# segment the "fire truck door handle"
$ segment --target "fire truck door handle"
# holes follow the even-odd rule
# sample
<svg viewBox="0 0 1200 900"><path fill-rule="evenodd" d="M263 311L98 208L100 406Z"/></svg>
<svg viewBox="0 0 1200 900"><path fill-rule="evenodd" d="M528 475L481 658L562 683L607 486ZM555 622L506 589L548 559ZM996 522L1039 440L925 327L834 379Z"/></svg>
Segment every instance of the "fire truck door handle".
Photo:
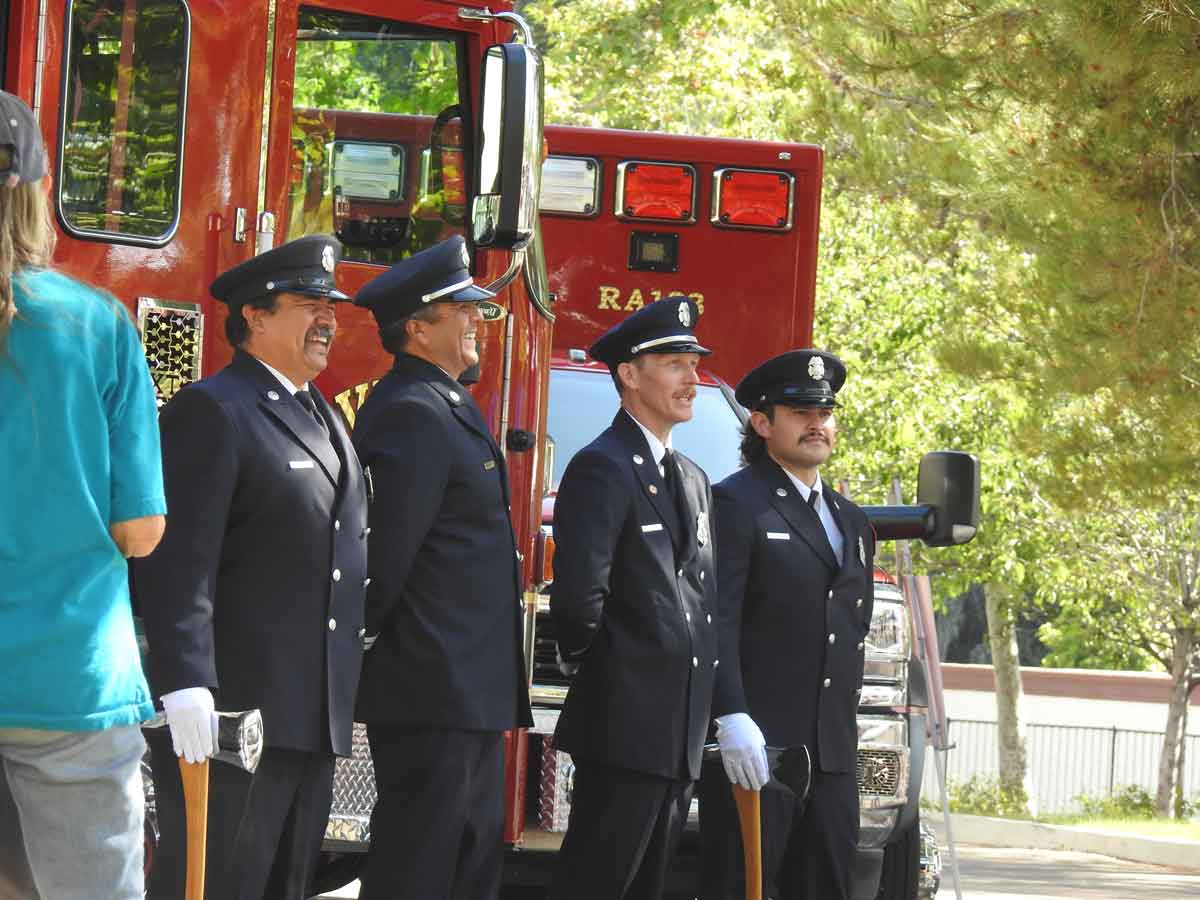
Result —
<svg viewBox="0 0 1200 900"><path fill-rule="evenodd" d="M259 213L256 237L256 255L271 250L274 244L276 218L269 210Z"/></svg>
<svg viewBox="0 0 1200 900"><path fill-rule="evenodd" d="M239 207L235 209L235 220L233 234L233 240L238 243L244 243L246 239L246 222L247 212L245 208Z"/></svg>
<svg viewBox="0 0 1200 900"><path fill-rule="evenodd" d="M532 449L536 444L536 435L528 430L514 428L507 430L506 439L506 445L508 450L515 452L526 452Z"/></svg>

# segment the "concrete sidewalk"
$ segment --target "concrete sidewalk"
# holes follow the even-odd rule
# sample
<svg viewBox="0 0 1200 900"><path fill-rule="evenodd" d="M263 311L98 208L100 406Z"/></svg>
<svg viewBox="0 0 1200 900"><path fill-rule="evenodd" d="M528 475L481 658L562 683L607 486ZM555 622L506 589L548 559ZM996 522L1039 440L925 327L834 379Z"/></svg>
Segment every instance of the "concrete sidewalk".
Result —
<svg viewBox="0 0 1200 900"><path fill-rule="evenodd" d="M1200 842L1154 838L1130 834L1091 830L1084 826L1051 825L1037 822L958 814L951 814L951 826L956 844L1048 850L1063 850L1105 855L1121 859L1191 871L1200 871ZM946 828L942 815L923 810L923 820L934 828L941 846L946 847ZM948 863L948 856L943 854L943 864Z"/></svg>

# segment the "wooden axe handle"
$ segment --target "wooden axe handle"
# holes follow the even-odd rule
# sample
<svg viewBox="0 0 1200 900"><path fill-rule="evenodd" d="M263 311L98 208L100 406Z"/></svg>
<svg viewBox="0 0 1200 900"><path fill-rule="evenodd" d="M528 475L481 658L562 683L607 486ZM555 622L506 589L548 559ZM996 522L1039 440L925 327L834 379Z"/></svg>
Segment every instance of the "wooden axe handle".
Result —
<svg viewBox="0 0 1200 900"><path fill-rule="evenodd" d="M209 759L193 764L180 757L179 762L184 796L186 817L186 881L185 900L204 900L209 776Z"/></svg>
<svg viewBox="0 0 1200 900"><path fill-rule="evenodd" d="M747 790L736 784L732 785L741 831L744 854L745 882L745 900L762 900L762 865L760 792Z"/></svg>

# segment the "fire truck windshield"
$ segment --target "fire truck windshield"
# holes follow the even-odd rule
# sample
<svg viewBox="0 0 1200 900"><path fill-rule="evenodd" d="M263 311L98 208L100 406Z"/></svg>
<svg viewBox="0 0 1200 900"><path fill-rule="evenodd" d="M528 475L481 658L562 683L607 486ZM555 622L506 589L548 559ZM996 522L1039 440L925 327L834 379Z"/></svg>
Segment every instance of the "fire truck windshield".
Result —
<svg viewBox="0 0 1200 900"><path fill-rule="evenodd" d="M554 465L551 489L556 491L564 471L572 456L604 430L610 423L618 407L618 399L608 372L594 370L582 371L557 369L551 371L548 414L548 435L554 446ZM712 482L720 481L739 467L740 420L731 403L716 385L700 384L693 405L693 419L677 426L672 433L672 445L700 465Z"/></svg>

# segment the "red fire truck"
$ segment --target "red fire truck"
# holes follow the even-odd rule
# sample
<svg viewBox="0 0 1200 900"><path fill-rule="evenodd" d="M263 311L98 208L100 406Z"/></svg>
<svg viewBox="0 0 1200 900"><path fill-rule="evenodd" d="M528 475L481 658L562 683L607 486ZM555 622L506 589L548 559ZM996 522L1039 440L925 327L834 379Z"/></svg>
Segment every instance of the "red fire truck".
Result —
<svg viewBox="0 0 1200 900"><path fill-rule="evenodd" d="M58 238L55 266L113 292L137 318L160 400L228 363L232 353L222 338L224 310L206 292L216 274L275 244L309 233L335 233L346 247L338 285L351 294L386 266L450 234L463 233L473 245L475 278L498 287L507 315L486 330L476 397L507 456L513 492L512 514L527 583L526 652L538 705L538 727L507 736L507 880L514 885L543 883L569 800L569 763L547 742L564 686L552 669L552 638L544 611L549 552L543 506L571 452L597 432L615 404L608 377L581 353L595 335L638 307L672 293L692 295L703 309L699 332L715 351L691 428L681 428L676 441L718 480L735 467L738 409L726 385L769 354L811 343L822 153L810 146L551 128L543 168L538 58L516 41L509 6L437 0L13 0L0 4L2 85L34 105L50 151ZM865 800L863 896L874 897L881 867L904 872L888 897L907 897L916 843L914 778L923 741L918 666L910 664L904 606L881 588L882 618L865 690L859 777ZM880 537L923 537L935 545L962 542L973 529L972 469L957 457L939 457L923 477L921 505L872 511ZM323 890L353 879L366 847L374 786L364 739L352 760L341 761L319 882ZM374 380L390 367L368 313L340 309L337 345L318 384L351 421ZM147 862L153 864L153 816L148 819ZM685 851L679 871L679 889L689 891ZM883 850L904 839L903 853Z"/></svg>
<svg viewBox="0 0 1200 900"><path fill-rule="evenodd" d="M58 237L54 266L112 292L137 319L161 403L183 385L221 369L233 355L223 338L224 309L209 296L208 286L217 274L271 246L310 233L334 233L343 241L344 259L336 274L340 288L352 295L387 265L454 233L466 235L474 249L475 280L497 286L507 315L493 325L478 384L472 390L507 454L517 542L530 574L541 518L544 431L552 320L543 269L521 265L535 220L542 152L540 65L523 24L495 3L491 12L480 0L6 0L0 4L0 70L4 88L28 101L37 113L50 156ZM391 367L370 314L347 304L339 310L337 349L317 384L353 421L355 410L373 381ZM518 839L522 820L524 731L510 735L509 840ZM364 848L365 826L360 832L331 826L331 835ZM523 44L511 41L515 24L525 30Z"/></svg>

